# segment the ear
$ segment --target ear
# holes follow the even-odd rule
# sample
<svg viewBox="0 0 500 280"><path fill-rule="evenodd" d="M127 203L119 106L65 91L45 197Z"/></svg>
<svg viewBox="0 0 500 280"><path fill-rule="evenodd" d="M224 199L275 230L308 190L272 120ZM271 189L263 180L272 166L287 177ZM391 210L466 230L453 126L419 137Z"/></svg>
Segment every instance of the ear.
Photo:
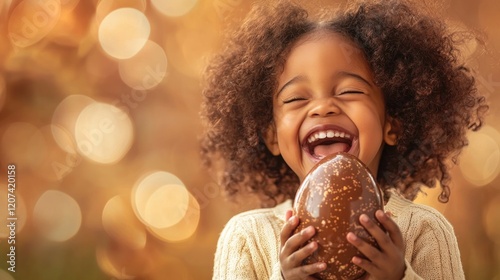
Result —
<svg viewBox="0 0 500 280"><path fill-rule="evenodd" d="M384 126L384 141L387 145L394 146L397 144L399 136L400 136L401 132L401 125L399 121L392 117L387 115L386 118Z"/></svg>
<svg viewBox="0 0 500 280"><path fill-rule="evenodd" d="M270 124L270 126L264 131L263 135L264 141L269 151L275 156L277 156L281 154L279 148L277 136L276 129L274 122Z"/></svg>

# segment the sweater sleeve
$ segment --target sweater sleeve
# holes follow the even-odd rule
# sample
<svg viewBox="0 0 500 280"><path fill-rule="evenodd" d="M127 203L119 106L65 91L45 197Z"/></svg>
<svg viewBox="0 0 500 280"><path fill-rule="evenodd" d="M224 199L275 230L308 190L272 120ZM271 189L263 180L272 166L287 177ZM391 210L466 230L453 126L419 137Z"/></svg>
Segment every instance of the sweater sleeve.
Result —
<svg viewBox="0 0 500 280"><path fill-rule="evenodd" d="M457 240L452 227L446 219L438 212L432 208L420 205L414 205L409 208L418 208L411 212L410 218L401 230L406 234L406 250L407 267L404 280L424 279L428 280L437 279L465 279L461 262L459 249Z"/></svg>
<svg viewBox="0 0 500 280"><path fill-rule="evenodd" d="M254 272L255 269L251 260L250 250L248 246L244 232L241 231L241 226L237 219L231 219L226 225L220 235L217 246L214 263L213 279L221 280L226 279L258 279Z"/></svg>
<svg viewBox="0 0 500 280"><path fill-rule="evenodd" d="M213 279L253 279L258 280L262 279L281 280L281 271L279 263L279 231L281 228L281 222L277 220L271 210L258 210L240 214L231 218L222 231L218 241L214 262Z"/></svg>

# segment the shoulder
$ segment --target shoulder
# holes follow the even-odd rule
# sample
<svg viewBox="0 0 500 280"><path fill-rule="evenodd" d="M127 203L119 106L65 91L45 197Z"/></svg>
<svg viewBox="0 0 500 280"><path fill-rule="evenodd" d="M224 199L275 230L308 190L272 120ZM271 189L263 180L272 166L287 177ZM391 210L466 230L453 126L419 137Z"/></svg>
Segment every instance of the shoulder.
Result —
<svg viewBox="0 0 500 280"><path fill-rule="evenodd" d="M274 230L280 230L283 225L285 212L286 210L291 209L291 202L292 201L288 200L272 208L268 208L256 209L251 210L240 213L234 216L229 220L225 226L224 230L227 231L253 232L257 232L271 229Z"/></svg>
<svg viewBox="0 0 500 280"><path fill-rule="evenodd" d="M280 276L279 256L280 246L280 240L279 236L284 220L284 213L291 208L291 202L287 201L272 208L267 208L251 210L237 214L230 219L225 226L219 238L215 255L214 268L214 279L274 279L270 274Z"/></svg>
<svg viewBox="0 0 500 280"><path fill-rule="evenodd" d="M452 226L442 213L431 207L423 204L418 204L404 198L397 193L393 192L386 206L386 210L390 211L393 215L396 222L399 226L403 233L408 230L416 231L420 229L421 231L434 230L443 231L453 235L453 230Z"/></svg>
<svg viewBox="0 0 500 280"><path fill-rule="evenodd" d="M429 206L415 203L402 197L396 193L393 192L385 208L394 214L393 219L401 230L405 245L405 257L407 261L407 267L408 279L417 279L412 277L418 274L421 278L418 279L464 279L457 239L451 224L447 220L440 212Z"/></svg>

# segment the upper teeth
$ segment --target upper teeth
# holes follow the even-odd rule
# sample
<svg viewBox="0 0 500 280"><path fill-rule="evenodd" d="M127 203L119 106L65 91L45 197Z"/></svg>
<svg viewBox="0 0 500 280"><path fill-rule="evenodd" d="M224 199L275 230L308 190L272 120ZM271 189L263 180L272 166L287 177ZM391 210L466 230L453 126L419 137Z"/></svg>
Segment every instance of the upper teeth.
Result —
<svg viewBox="0 0 500 280"><path fill-rule="evenodd" d="M343 138L350 139L351 137L350 135L344 132L335 131L331 130L326 130L328 131L320 131L313 134L307 139L308 143L311 143L319 139L332 138Z"/></svg>

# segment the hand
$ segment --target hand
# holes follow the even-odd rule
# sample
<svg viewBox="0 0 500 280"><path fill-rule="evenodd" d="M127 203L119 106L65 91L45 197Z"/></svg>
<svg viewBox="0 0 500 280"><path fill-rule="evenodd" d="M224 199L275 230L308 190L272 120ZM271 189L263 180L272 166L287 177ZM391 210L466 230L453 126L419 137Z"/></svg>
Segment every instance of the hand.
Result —
<svg viewBox="0 0 500 280"><path fill-rule="evenodd" d="M360 215L360 222L369 233L374 237L380 248L379 249L366 242L351 232L347 234L347 240L361 252L367 259L356 257L352 257L352 262L366 271L370 275L367 279L385 279L389 280L396 279L398 280L403 278L405 269L404 250L403 238L400 230L396 223L390 218L388 214L383 212L382 210L378 210L375 214L376 218L387 231L386 233L379 227L365 214Z"/></svg>
<svg viewBox="0 0 500 280"><path fill-rule="evenodd" d="M285 217L286 222L281 231L280 236L281 240L280 263L283 278L288 280L301 279L316 279L310 275L325 270L327 264L319 262L314 264L302 265L302 261L318 249L318 244L314 241L303 247L301 246L315 234L315 230L313 226L310 226L297 233L292 236L293 231L295 230L299 222L297 217L292 215L292 211L288 210Z"/></svg>

